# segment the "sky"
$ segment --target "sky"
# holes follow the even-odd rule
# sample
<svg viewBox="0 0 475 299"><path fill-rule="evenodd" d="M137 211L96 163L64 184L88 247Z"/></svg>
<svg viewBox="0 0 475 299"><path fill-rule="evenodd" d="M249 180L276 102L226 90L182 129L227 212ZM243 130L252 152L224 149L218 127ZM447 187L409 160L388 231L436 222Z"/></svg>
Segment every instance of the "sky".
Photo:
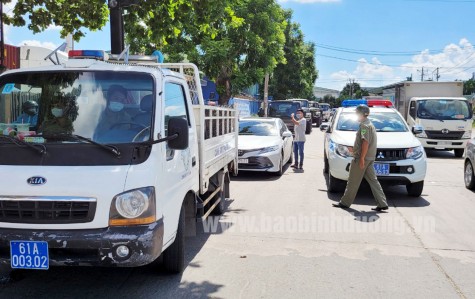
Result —
<svg viewBox="0 0 475 299"><path fill-rule="evenodd" d="M469 79L475 71L475 0L277 0L283 7L294 10L294 20L301 24L306 40L317 44L316 65L319 71L319 78L316 82L316 86L340 90L350 79L366 87L377 87L404 80L412 75L414 81L420 81L423 67L425 80L430 79L436 80L436 72L439 67L440 81L463 80ZM27 29L7 26L5 30L5 39L7 43L15 45L38 45L54 48L62 43L58 27L52 26L42 33L34 34ZM79 42L75 44L75 49L110 49L110 32L107 24L102 31L90 32ZM9 4L4 9L7 14L13 5Z"/></svg>

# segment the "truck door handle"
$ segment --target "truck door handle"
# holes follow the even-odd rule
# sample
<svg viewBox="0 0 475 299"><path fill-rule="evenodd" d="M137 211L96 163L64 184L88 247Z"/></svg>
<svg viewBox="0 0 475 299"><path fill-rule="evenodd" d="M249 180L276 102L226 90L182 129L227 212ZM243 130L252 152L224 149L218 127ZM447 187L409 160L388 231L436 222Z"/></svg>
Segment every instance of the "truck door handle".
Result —
<svg viewBox="0 0 475 299"><path fill-rule="evenodd" d="M196 166L196 157L192 157L192 167Z"/></svg>

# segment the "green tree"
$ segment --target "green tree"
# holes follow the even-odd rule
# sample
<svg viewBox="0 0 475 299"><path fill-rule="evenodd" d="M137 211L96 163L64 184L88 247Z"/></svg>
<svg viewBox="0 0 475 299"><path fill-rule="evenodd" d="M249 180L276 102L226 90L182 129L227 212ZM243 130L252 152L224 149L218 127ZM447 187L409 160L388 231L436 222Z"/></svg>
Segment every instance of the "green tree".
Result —
<svg viewBox="0 0 475 299"><path fill-rule="evenodd" d="M283 100L291 98L303 98L310 99L314 98L313 93L314 83L318 76L318 72L315 65L315 44L304 42L304 35L299 24L292 20L292 11L288 10L284 12L287 24L285 31L285 35L286 39L284 49L286 62L278 64L273 73L269 87L269 94L273 96L275 100Z"/></svg>
<svg viewBox="0 0 475 299"><path fill-rule="evenodd" d="M464 95L470 95L474 93L475 93L475 80L473 79L471 79L464 82L464 92L463 90Z"/></svg>
<svg viewBox="0 0 475 299"><path fill-rule="evenodd" d="M352 83L347 83L345 87L342 90L339 98L343 100L348 99L362 99L364 95L365 96L369 96L369 94L367 90L366 90L361 89L361 87L359 83L354 82Z"/></svg>

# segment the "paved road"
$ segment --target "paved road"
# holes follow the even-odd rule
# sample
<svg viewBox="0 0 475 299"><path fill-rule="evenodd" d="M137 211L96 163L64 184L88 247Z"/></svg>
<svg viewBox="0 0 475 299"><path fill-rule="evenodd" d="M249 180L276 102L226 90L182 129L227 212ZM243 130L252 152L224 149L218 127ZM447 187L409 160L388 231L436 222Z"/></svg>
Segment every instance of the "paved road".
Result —
<svg viewBox="0 0 475 299"><path fill-rule="evenodd" d="M463 162L444 152L430 152L427 181L423 196L418 199L408 198L403 187L392 187L386 189L391 208L388 213L376 214L369 209L375 205L368 188L361 190L352 210L348 211L332 208L331 204L339 199L338 195L327 194L326 180L322 173L322 133L315 129L306 145L307 154L304 173L288 169L282 178L259 174L245 174L232 181L232 199L228 200L228 210L217 225L217 233L201 233L188 240L187 251L188 268L181 276L168 276L155 267L132 269L72 268L54 268L47 272L14 272L9 282L0 285L0 298L172 298L353 298L357 297L388 298L475 298L475 195L463 187Z"/></svg>

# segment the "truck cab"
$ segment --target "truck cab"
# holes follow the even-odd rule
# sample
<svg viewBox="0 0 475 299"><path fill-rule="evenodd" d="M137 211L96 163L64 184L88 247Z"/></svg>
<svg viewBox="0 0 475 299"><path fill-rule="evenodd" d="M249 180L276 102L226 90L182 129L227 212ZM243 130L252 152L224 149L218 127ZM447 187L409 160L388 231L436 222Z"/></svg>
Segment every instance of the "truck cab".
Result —
<svg viewBox="0 0 475 299"><path fill-rule="evenodd" d="M407 120L408 123L411 128L418 126L425 130L421 133L416 135L419 139L425 148L429 148L445 150L454 150L455 157L462 157L467 143L471 139L472 129L472 122L473 114L471 105L465 98L457 97L415 97L410 99Z"/></svg>
<svg viewBox="0 0 475 299"><path fill-rule="evenodd" d="M0 75L0 122L3 130L0 135L0 264L23 269L47 269L51 266L95 266L134 267L150 264L162 256L165 269L177 274L184 269L184 232L191 232L195 222L213 212L222 213L224 209L224 199L229 196L229 172L237 173L237 115L234 109L206 106L203 101L198 68L192 64L158 64L154 56L127 57L128 61L113 59L101 51L70 51L70 60L60 65L11 71ZM35 104L31 110L23 108L27 102ZM37 117L25 118L24 114Z"/></svg>

